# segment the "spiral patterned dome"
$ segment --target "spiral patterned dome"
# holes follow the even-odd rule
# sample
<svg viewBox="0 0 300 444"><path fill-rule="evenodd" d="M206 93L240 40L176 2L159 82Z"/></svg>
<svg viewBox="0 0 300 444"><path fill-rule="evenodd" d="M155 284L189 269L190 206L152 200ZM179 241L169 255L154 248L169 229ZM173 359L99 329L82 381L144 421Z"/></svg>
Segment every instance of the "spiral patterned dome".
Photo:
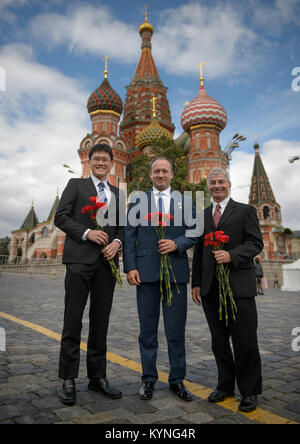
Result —
<svg viewBox="0 0 300 444"><path fill-rule="evenodd" d="M136 141L136 143L139 149L143 149L147 146L151 145L156 142L163 137L166 137L172 140L173 139L172 134L161 126L156 118L153 118L150 125L141 131L138 135Z"/></svg>
<svg viewBox="0 0 300 444"><path fill-rule="evenodd" d="M182 114L181 119L181 124L184 130L188 131L190 127L197 125L212 124L218 126L222 130L224 129L227 123L227 114L225 110L221 104L209 96L206 91L203 85L201 85L198 95L188 104Z"/></svg>
<svg viewBox="0 0 300 444"><path fill-rule="evenodd" d="M101 85L91 94L88 100L87 107L89 113L91 114L98 111L104 110L109 111L113 111L121 115L123 110L123 104L121 98L111 86L107 79L105 78Z"/></svg>

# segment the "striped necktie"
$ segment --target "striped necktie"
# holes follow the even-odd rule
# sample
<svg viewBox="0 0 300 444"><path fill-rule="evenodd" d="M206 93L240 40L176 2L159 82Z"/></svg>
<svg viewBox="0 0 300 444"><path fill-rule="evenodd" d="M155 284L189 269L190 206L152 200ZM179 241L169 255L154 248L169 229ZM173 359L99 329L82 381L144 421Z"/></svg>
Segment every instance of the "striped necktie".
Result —
<svg viewBox="0 0 300 444"><path fill-rule="evenodd" d="M108 201L107 198L107 197L104 190L105 188L105 184L102 182L101 181L98 185L99 191L98 190L98 195L100 202L104 202L106 205Z"/></svg>
<svg viewBox="0 0 300 444"><path fill-rule="evenodd" d="M213 217L214 223L217 228L218 226L219 222L221 218L221 208L220 204L217 204Z"/></svg>

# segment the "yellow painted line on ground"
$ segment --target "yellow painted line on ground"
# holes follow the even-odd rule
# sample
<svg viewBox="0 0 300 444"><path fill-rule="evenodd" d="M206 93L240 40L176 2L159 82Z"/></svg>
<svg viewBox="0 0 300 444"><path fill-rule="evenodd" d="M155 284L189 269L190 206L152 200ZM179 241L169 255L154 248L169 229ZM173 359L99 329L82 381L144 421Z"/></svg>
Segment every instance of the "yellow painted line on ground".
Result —
<svg viewBox="0 0 300 444"><path fill-rule="evenodd" d="M238 401L234 398L228 398L223 402L218 403L218 405L226 409L243 415L252 420L265 424L297 424L297 423L278 415L272 413L258 407L255 412L245 413L238 411ZM60 342L61 338L61 335L43 327L2 312L0 312L0 317L31 329L50 338ZM109 352L107 354L107 359L111 362L130 369L141 374L142 370L141 364L113 353ZM193 395L202 399L206 399L211 392L211 389L202 386L198 384L187 381L185 381L185 385ZM159 381L169 384L168 383L168 374L162 371L158 371ZM80 348L85 351L87 351L87 344L82 342Z"/></svg>

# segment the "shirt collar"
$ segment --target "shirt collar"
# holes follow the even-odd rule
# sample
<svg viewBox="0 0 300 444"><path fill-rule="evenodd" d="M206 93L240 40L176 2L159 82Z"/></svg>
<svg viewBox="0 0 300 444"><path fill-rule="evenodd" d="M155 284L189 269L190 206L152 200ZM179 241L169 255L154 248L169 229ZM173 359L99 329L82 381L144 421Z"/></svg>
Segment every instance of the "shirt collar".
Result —
<svg viewBox="0 0 300 444"><path fill-rule="evenodd" d="M95 177L92 173L91 178L95 186L98 187L98 186L100 182L104 184L105 188L108 187L108 181L106 180L102 181L96 177Z"/></svg>
<svg viewBox="0 0 300 444"><path fill-rule="evenodd" d="M218 202L213 201L213 206L214 210L217 205L219 203L222 209L224 209L227 205L230 199L230 196L227 197L227 198L220 202Z"/></svg>
<svg viewBox="0 0 300 444"><path fill-rule="evenodd" d="M156 195L160 193L164 195L170 195L171 191L171 187L168 187L166 190L160 191L155 187L153 185L153 191L154 195Z"/></svg>

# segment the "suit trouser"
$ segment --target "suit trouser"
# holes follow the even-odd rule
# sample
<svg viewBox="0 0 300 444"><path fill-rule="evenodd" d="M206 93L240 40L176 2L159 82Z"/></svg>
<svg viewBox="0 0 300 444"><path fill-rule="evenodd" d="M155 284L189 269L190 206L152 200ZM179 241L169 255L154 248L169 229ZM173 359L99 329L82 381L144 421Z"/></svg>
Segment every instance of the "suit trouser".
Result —
<svg viewBox="0 0 300 444"><path fill-rule="evenodd" d="M137 287L137 303L140 326L139 342L143 373L142 378L142 382L156 382L158 378L158 374L156 365L158 345L158 327L160 315L161 294L159 281L154 283L144 283ZM173 283L172 286L173 299L170 307L168 307L164 298L162 304L164 324L168 347L168 351L170 366L169 383L175 384L183 381L186 374L185 330L187 314L187 284L178 284L180 294L178 294Z"/></svg>
<svg viewBox="0 0 300 444"><path fill-rule="evenodd" d="M112 275L108 263L104 264L104 260L101 255L95 264L67 264L66 268L65 287L65 304L64 323L62 335L59 365L59 377L62 379L70 379L78 377L80 358L80 347L83 314L90 293L89 328L89 333L87 347L87 372L88 378L102 378L106 376L106 354L107 348L106 341L115 283L115 279Z"/></svg>
<svg viewBox="0 0 300 444"><path fill-rule="evenodd" d="M219 303L218 284L214 283L209 295L202 297L202 304L210 330L212 337L212 350L215 357L218 370L218 384L217 389L227 391L233 391L235 386L235 378L240 392L242 396L260 394L262 390L261 361L258 345L257 334L257 314L255 298L236 298L235 300L237 307L236 321L232 320L230 303L228 307L229 325L226 326L224 316L222 321L219 320ZM234 355L233 355L230 344L230 336L232 340Z"/></svg>

